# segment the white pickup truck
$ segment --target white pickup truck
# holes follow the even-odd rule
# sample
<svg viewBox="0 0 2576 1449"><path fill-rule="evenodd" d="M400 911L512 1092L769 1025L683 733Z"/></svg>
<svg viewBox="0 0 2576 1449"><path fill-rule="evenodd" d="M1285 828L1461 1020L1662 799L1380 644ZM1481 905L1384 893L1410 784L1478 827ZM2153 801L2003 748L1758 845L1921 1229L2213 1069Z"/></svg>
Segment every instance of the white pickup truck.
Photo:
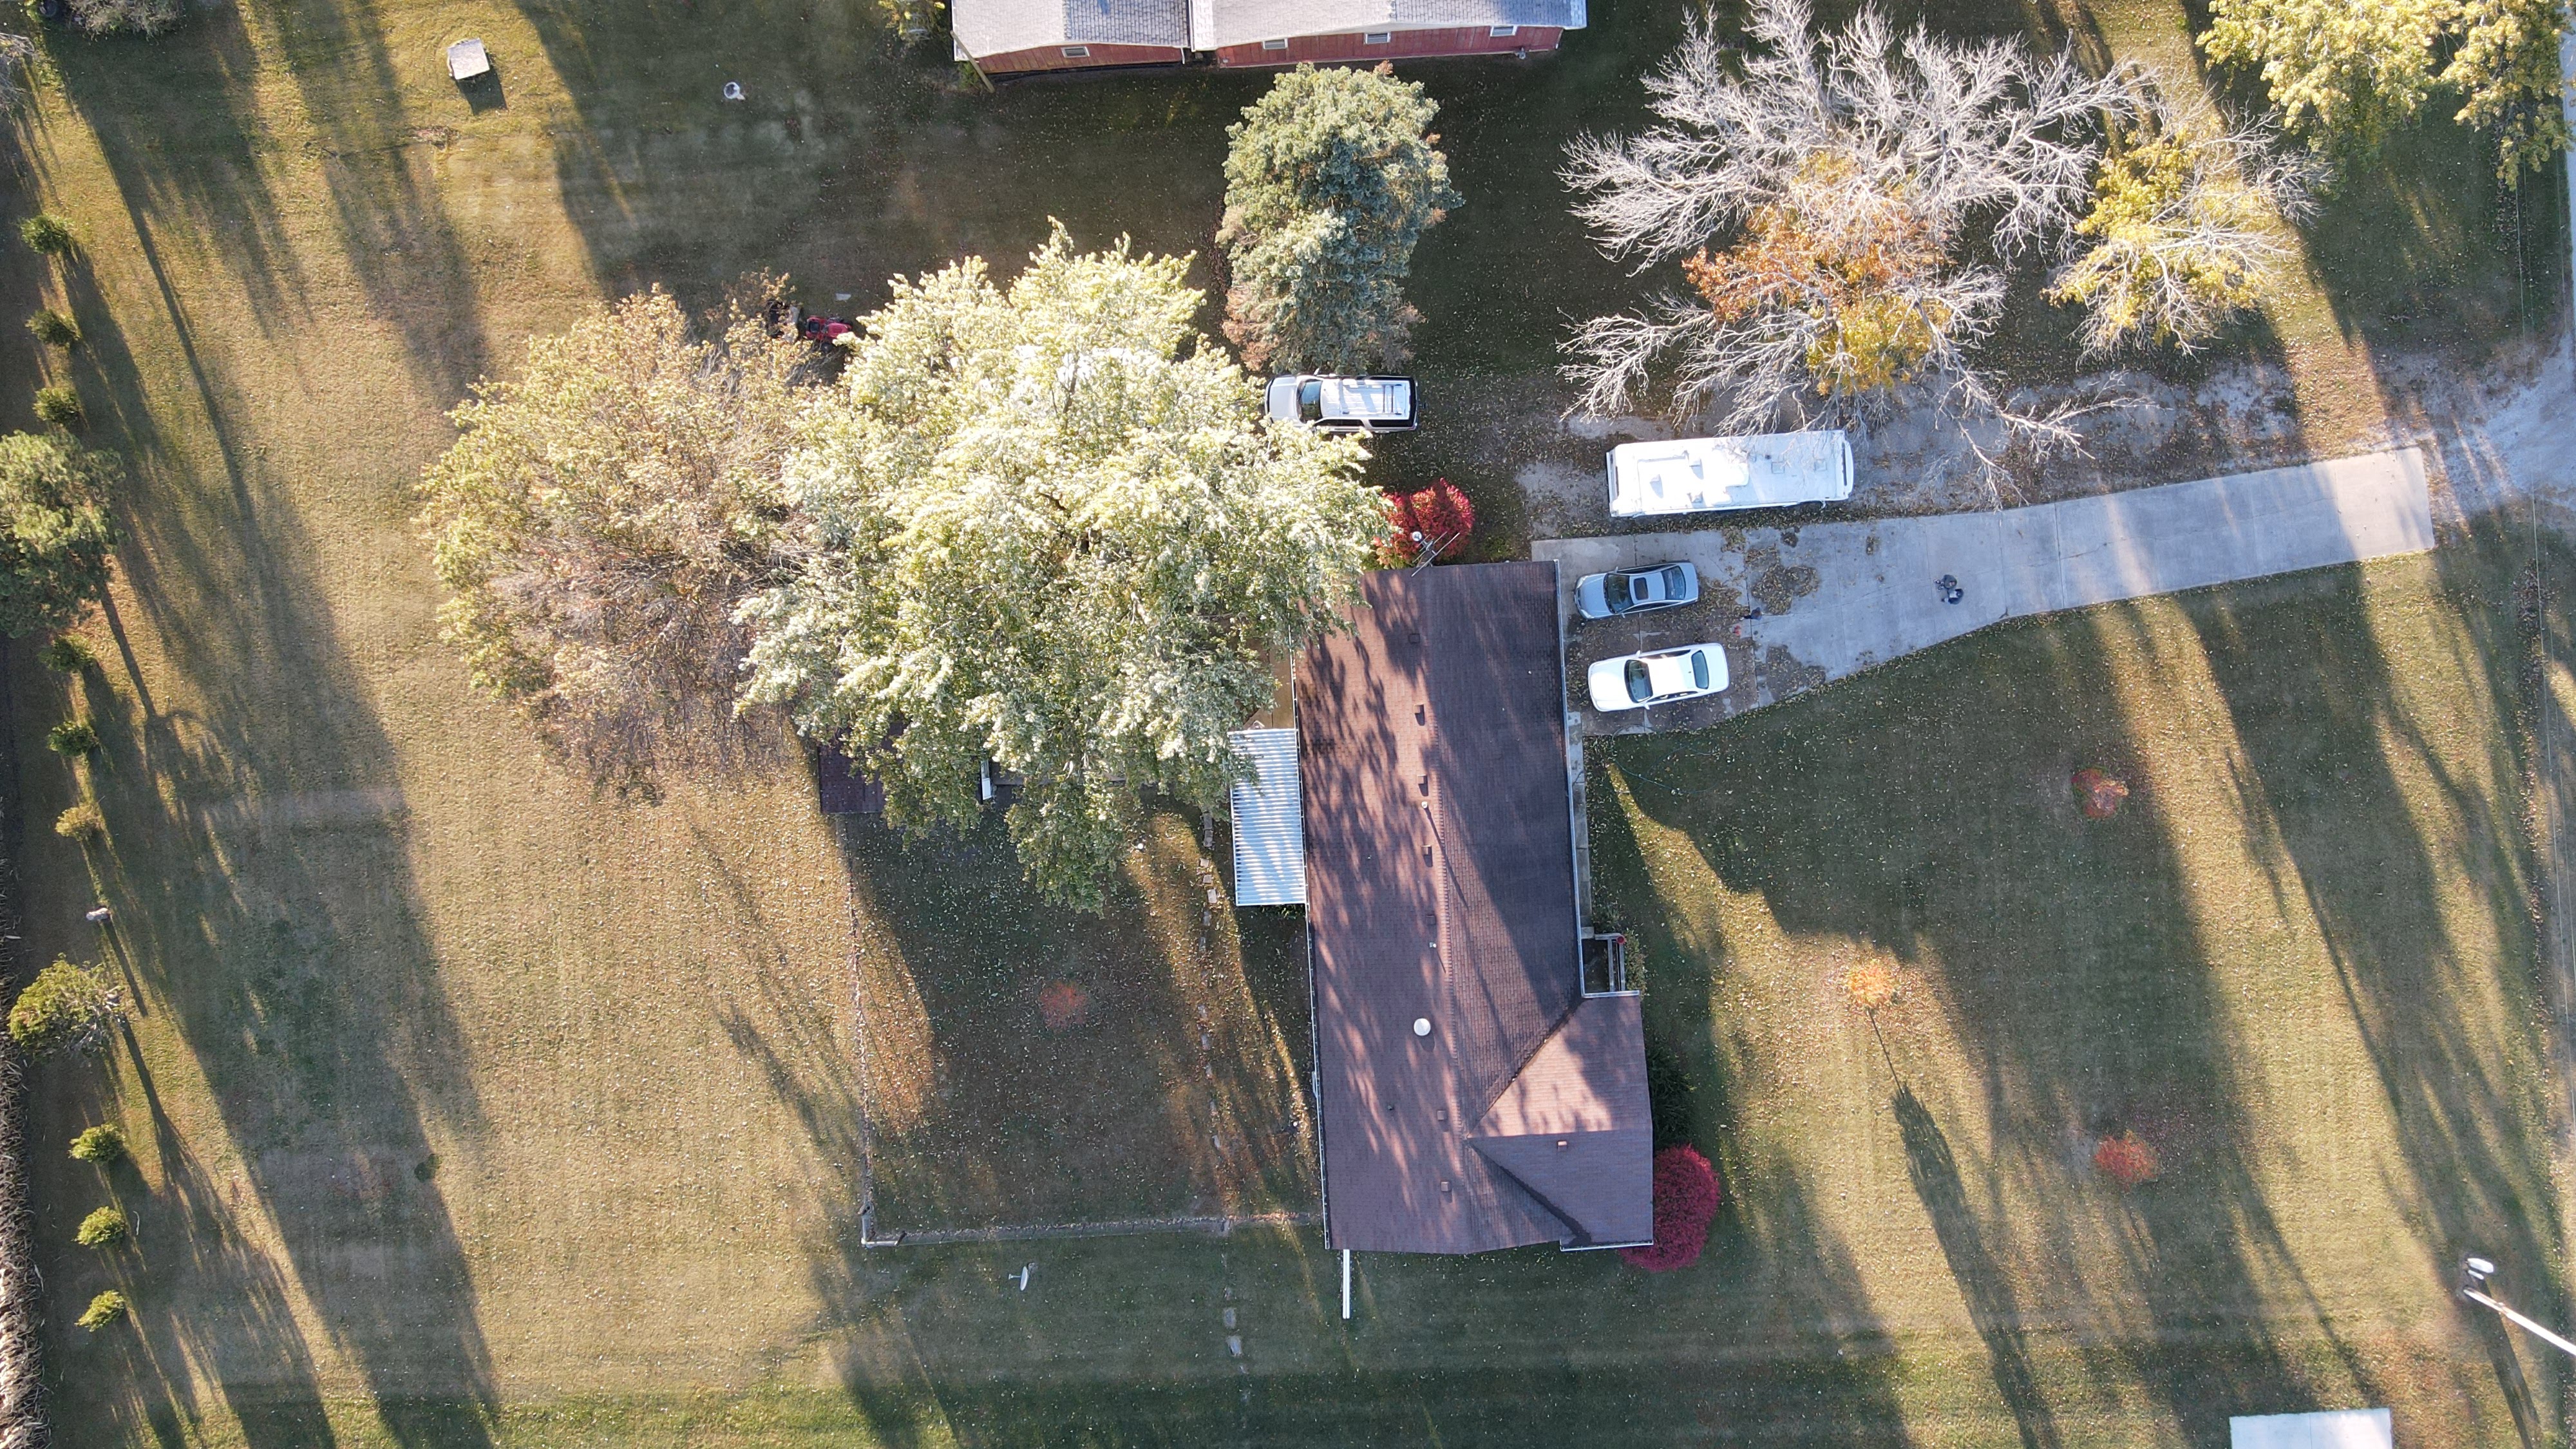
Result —
<svg viewBox="0 0 2576 1449"><path fill-rule="evenodd" d="M1701 438L1622 444L1609 452L1607 466L1611 514L1623 517L1754 508L1849 499L1853 490L1854 460L1846 434L1838 429L1728 438Z"/></svg>

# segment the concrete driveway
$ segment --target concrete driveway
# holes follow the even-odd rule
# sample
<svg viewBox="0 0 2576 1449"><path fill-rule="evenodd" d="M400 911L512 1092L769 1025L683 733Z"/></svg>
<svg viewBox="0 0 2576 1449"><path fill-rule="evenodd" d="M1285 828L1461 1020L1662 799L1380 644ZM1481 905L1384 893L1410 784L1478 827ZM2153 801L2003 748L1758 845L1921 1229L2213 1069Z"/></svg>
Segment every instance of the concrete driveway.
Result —
<svg viewBox="0 0 2576 1449"><path fill-rule="evenodd" d="M2433 537L2423 457L2412 448L2300 466L2096 496L2021 509L1758 529L1711 527L1682 532L1536 541L1533 557L1558 561L1568 636L1568 685L1588 735L1610 735L1699 728L2009 618L2429 550ZM1606 715L1591 710L1581 682L1588 663L1617 654L1706 640L1726 643L1733 685L1724 694L1674 707ZM1583 574L1686 559L1703 577L1701 604L1624 620L1582 621L1573 616L1572 589Z"/></svg>

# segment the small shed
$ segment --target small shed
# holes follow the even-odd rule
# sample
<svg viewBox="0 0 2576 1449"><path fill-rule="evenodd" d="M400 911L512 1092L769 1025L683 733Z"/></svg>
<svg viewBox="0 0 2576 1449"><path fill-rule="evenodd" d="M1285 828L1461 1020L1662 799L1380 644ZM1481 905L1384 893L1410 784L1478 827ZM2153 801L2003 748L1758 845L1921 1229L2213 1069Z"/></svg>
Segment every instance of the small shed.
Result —
<svg viewBox="0 0 2576 1449"><path fill-rule="evenodd" d="M2230 1418L2230 1449L2394 1449L2391 1411L2384 1408L2237 1416Z"/></svg>
<svg viewBox="0 0 2576 1449"><path fill-rule="evenodd" d="M460 85L489 75L493 69L484 42L478 38L468 38L454 43L447 48L446 57L451 79Z"/></svg>
<svg viewBox="0 0 2576 1449"><path fill-rule="evenodd" d="M1233 732L1228 736L1233 748L1253 765L1253 779L1232 786L1234 900L1237 906L1304 905L1306 900L1304 841L1297 735L1294 729L1259 728Z"/></svg>

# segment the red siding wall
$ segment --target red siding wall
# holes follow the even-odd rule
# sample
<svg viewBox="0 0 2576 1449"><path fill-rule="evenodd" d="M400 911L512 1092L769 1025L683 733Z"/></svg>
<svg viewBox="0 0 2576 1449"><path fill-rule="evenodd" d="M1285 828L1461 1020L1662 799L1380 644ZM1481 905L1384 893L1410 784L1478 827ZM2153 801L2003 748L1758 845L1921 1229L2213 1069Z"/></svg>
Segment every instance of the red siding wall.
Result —
<svg viewBox="0 0 2576 1449"><path fill-rule="evenodd" d="M1293 38L1284 50L1266 50L1258 43L1224 48L1216 52L1219 65L1238 67L1282 66L1305 62L1368 61L1439 56L1551 51L1559 46L1562 28L1523 26L1513 36L1492 36L1488 26L1394 31L1388 44L1365 45L1362 33Z"/></svg>
<svg viewBox="0 0 2576 1449"><path fill-rule="evenodd" d="M1063 46L1050 46L975 58L974 62L985 74L1013 74L1117 66L1177 64L1186 59L1184 50L1174 47L1091 44L1088 56L1073 59L1062 55Z"/></svg>

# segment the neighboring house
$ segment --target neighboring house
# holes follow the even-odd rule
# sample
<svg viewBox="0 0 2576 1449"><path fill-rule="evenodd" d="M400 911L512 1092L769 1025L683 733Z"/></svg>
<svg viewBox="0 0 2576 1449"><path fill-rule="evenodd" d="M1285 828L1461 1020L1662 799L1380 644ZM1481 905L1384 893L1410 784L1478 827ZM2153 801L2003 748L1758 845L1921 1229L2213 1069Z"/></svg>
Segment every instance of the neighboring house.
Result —
<svg viewBox="0 0 2576 1449"><path fill-rule="evenodd" d="M1572 761L1568 747L1557 573L1553 563L1504 563L1369 573L1349 628L1309 647L1296 667L1296 758L1313 990L1315 1066L1327 1244L1343 1250L1466 1253L1549 1241L1570 1249L1630 1245L1652 1240L1651 1131L1638 996L1622 989L1587 991L1576 887Z"/></svg>
<svg viewBox="0 0 2576 1449"><path fill-rule="evenodd" d="M1587 0L951 0L955 54L990 76L1085 68L1179 64L1201 55L1222 66L1251 67L1554 50L1565 31L1587 25Z"/></svg>

